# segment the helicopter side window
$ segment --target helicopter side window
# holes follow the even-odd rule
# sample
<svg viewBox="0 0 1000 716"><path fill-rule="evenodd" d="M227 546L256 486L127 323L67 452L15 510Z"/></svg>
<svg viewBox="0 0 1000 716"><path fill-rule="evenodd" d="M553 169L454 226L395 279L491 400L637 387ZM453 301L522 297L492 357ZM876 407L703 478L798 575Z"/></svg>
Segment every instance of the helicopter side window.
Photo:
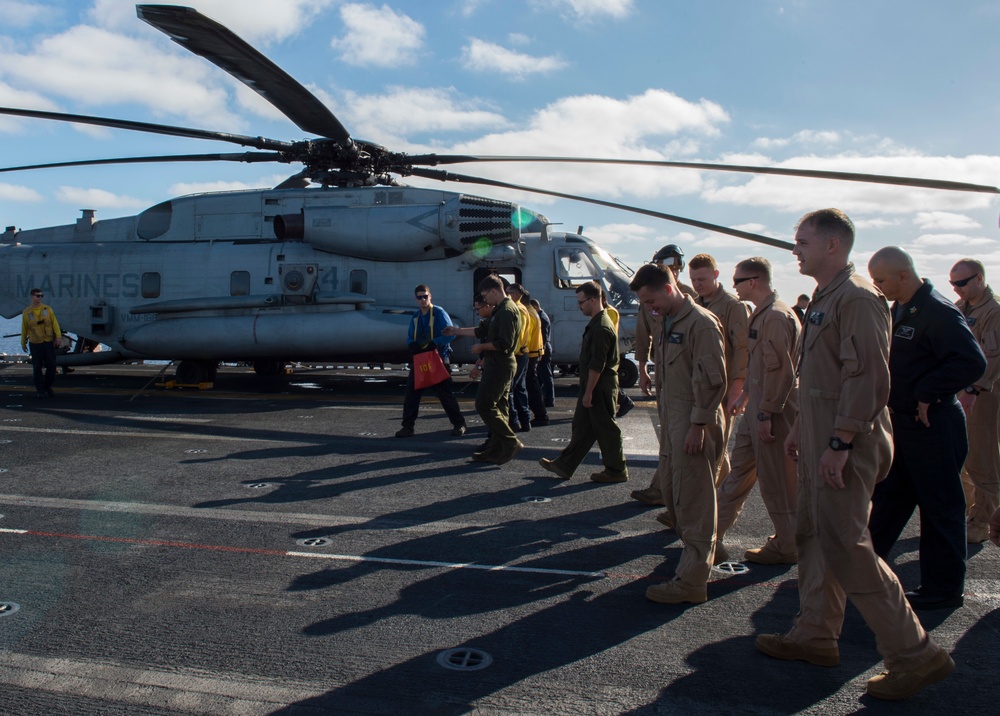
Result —
<svg viewBox="0 0 1000 716"><path fill-rule="evenodd" d="M367 295L368 287L368 279L366 270L352 270L350 273L350 292L358 294Z"/></svg>
<svg viewBox="0 0 1000 716"><path fill-rule="evenodd" d="M601 278L602 273L591 255L587 251L577 247L561 247L556 250L556 279L558 288L570 289L589 280Z"/></svg>
<svg viewBox="0 0 1000 716"><path fill-rule="evenodd" d="M231 273L230 286L230 292L231 296L245 296L250 294L251 282L250 272L246 271L235 271Z"/></svg>
<svg viewBox="0 0 1000 716"><path fill-rule="evenodd" d="M159 272L144 272L141 276L140 286L142 298L159 298L161 289L161 278Z"/></svg>

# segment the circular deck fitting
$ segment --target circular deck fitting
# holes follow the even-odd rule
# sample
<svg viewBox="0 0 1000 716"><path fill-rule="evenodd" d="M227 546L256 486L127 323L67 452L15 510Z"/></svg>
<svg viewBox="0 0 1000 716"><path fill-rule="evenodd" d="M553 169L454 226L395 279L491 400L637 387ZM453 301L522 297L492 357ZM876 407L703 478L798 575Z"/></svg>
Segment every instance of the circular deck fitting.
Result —
<svg viewBox="0 0 1000 716"><path fill-rule="evenodd" d="M378 437L378 433L374 432L362 432L357 434L359 435L357 436L366 437Z"/></svg>
<svg viewBox="0 0 1000 716"><path fill-rule="evenodd" d="M5 473L9 471L7 468L0 468L0 473Z"/></svg>
<svg viewBox="0 0 1000 716"><path fill-rule="evenodd" d="M8 418L3 420L5 421L3 422L19 422L23 420L20 418Z"/></svg>
<svg viewBox="0 0 1000 716"><path fill-rule="evenodd" d="M522 502L535 503L544 503L551 502L551 498L546 497L542 496L526 496L521 498Z"/></svg>
<svg viewBox="0 0 1000 716"><path fill-rule="evenodd" d="M313 538L305 538L296 540L296 544L307 547L324 547L333 543L333 540L325 537L315 537Z"/></svg>
<svg viewBox="0 0 1000 716"><path fill-rule="evenodd" d="M20 607L18 604L11 602L0 602L0 618L4 617L9 616L18 611L19 611Z"/></svg>
<svg viewBox="0 0 1000 716"><path fill-rule="evenodd" d="M9 444L13 442L11 440L3 439L1 441L0 439L0 444Z"/></svg>
<svg viewBox="0 0 1000 716"><path fill-rule="evenodd" d="M261 482L263 483L253 483L245 484L244 487L251 489L266 489L272 486L270 483Z"/></svg>
<svg viewBox="0 0 1000 716"><path fill-rule="evenodd" d="M737 575L749 573L749 568L743 563L731 561L726 561L714 566L713 569L728 575Z"/></svg>
<svg viewBox="0 0 1000 716"><path fill-rule="evenodd" d="M569 443L571 440L571 438L563 437L559 437L555 438L551 438L552 443L553 442L562 443Z"/></svg>
<svg viewBox="0 0 1000 716"><path fill-rule="evenodd" d="M299 418L297 419L313 419L314 415L299 415L295 417Z"/></svg>
<svg viewBox="0 0 1000 716"><path fill-rule="evenodd" d="M456 648L440 652L437 657L438 664L447 669L463 671L474 671L489 667L493 662L493 658L487 653L481 650L472 648Z"/></svg>

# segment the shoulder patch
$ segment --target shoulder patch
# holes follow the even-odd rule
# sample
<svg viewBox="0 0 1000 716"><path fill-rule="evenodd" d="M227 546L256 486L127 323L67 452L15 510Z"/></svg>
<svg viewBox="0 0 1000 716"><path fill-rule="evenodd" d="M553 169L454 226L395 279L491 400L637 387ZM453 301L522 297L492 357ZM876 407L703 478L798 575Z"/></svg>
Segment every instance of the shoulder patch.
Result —
<svg viewBox="0 0 1000 716"><path fill-rule="evenodd" d="M808 323L815 325L820 325L825 317L825 312L815 311L811 311L808 316Z"/></svg>
<svg viewBox="0 0 1000 716"><path fill-rule="evenodd" d="M971 327L975 325L977 319L976 317L968 316L966 319L967 325Z"/></svg>
<svg viewBox="0 0 1000 716"><path fill-rule="evenodd" d="M750 329L749 328L748 333L749 338L753 339L757 339L758 333L757 329Z"/></svg>
<svg viewBox="0 0 1000 716"><path fill-rule="evenodd" d="M668 343L675 344L682 344L683 342L684 334L677 332L670 332L667 336Z"/></svg>

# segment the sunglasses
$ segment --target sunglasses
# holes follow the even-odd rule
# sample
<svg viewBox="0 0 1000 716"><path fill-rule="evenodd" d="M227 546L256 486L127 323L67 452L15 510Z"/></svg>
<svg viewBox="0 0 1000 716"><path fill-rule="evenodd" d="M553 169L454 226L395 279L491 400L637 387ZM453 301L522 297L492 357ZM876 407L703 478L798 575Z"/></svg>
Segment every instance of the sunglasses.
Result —
<svg viewBox="0 0 1000 716"><path fill-rule="evenodd" d="M948 281L952 286L956 288L960 288L964 287L971 281L981 275L977 273L968 277L967 278L955 281Z"/></svg>
<svg viewBox="0 0 1000 716"><path fill-rule="evenodd" d="M757 276L745 276L747 277L734 278L733 285L735 287L739 285L739 284L748 280L760 278Z"/></svg>
<svg viewBox="0 0 1000 716"><path fill-rule="evenodd" d="M44 294L40 293L39 293L32 294L32 297L40 297L38 298L44 297Z"/></svg>
<svg viewBox="0 0 1000 716"><path fill-rule="evenodd" d="M414 297L419 300L426 300L429 298L429 294L418 294Z"/></svg>

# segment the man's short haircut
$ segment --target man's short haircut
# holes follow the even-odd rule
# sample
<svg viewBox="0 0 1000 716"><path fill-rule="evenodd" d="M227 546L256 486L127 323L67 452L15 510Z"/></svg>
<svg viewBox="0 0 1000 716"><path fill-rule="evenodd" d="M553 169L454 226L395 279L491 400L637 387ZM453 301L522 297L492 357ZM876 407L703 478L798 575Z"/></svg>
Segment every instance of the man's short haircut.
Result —
<svg viewBox="0 0 1000 716"><path fill-rule="evenodd" d="M574 288L577 293L581 293L589 299L594 298L601 300L603 293L602 289L596 281L590 280Z"/></svg>
<svg viewBox="0 0 1000 716"><path fill-rule="evenodd" d="M692 257L688 263L689 271L694 269L709 268L713 270L717 270L717 262L712 255L705 253L701 253Z"/></svg>
<svg viewBox="0 0 1000 716"><path fill-rule="evenodd" d="M524 295L527 293L523 287L520 283L512 283L508 285L507 290L508 294L511 292L515 292Z"/></svg>
<svg viewBox="0 0 1000 716"><path fill-rule="evenodd" d="M676 280L671 270L667 267L657 264L645 264L638 269L628 287L635 293L641 288L645 287L659 290L665 285L670 285L676 287Z"/></svg>
<svg viewBox="0 0 1000 716"><path fill-rule="evenodd" d="M956 262L956 267L960 265L970 270L982 275L985 281L986 275L985 265L979 260L971 258L963 258Z"/></svg>
<svg viewBox="0 0 1000 716"><path fill-rule="evenodd" d="M486 304L485 299L481 293L476 293L473 298L473 302L475 306L481 306Z"/></svg>
<svg viewBox="0 0 1000 716"><path fill-rule="evenodd" d="M755 256L741 261L736 266L737 269L750 273L755 274L764 279L770 284L772 279L772 267L770 262L764 257Z"/></svg>
<svg viewBox="0 0 1000 716"><path fill-rule="evenodd" d="M808 301L806 302L811 301L811 297L809 295L805 294L800 294L797 299L797 301L801 301L803 300Z"/></svg>
<svg viewBox="0 0 1000 716"><path fill-rule="evenodd" d="M822 238L836 238L850 251L853 247L855 236L855 225L843 211L835 208L829 208L810 212L801 218L796 228L806 225L811 226Z"/></svg>
<svg viewBox="0 0 1000 716"><path fill-rule="evenodd" d="M483 278L480 282L477 288L479 292L485 295L488 292L492 290L498 290L505 294L503 280L496 274L492 274Z"/></svg>
<svg viewBox="0 0 1000 716"><path fill-rule="evenodd" d="M32 288L29 293L29 295L41 294L43 293L41 289L39 288Z"/></svg>
<svg viewBox="0 0 1000 716"><path fill-rule="evenodd" d="M424 284L420 284L415 287L414 291L414 295L422 293L429 293L430 290L428 286Z"/></svg>
<svg viewBox="0 0 1000 716"><path fill-rule="evenodd" d="M530 299L530 305L534 308L539 311L541 311L541 307L540 302L536 299L531 298L533 299Z"/></svg>

